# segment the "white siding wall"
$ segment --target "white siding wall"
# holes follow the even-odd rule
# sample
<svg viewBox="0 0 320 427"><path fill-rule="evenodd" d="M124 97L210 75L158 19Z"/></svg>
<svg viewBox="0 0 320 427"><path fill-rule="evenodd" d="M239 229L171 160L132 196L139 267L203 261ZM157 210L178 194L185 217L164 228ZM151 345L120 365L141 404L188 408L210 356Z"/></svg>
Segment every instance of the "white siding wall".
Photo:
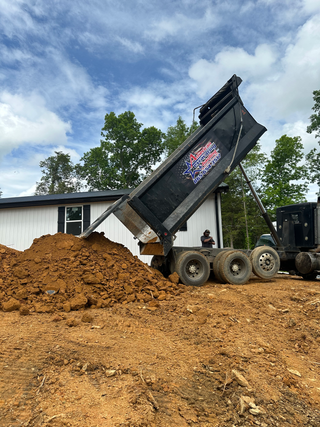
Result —
<svg viewBox="0 0 320 427"><path fill-rule="evenodd" d="M30 247L34 239L46 234L55 234L57 231L57 216L58 208L55 206L51 207L30 207L26 208L4 209L0 209L0 243L11 248L19 250L24 250Z"/></svg>
<svg viewBox="0 0 320 427"><path fill-rule="evenodd" d="M19 250L24 250L30 247L34 239L46 234L57 234L58 206L51 206L49 207L36 207L9 209L0 209L0 243L11 248ZM215 195L211 195L200 207L187 222L187 231L178 231L174 246L201 246L200 237L206 228L210 229L211 233L217 244L218 236L215 208ZM135 255L139 256L142 261L149 263L152 257L150 256L141 256L139 253L138 240L134 239L132 233L113 215L111 215L95 230L99 232L103 231L106 237L113 241L123 244ZM100 202L91 204L91 223L113 203L111 202ZM220 202L220 196L217 201ZM80 205L74 204L75 207ZM73 206L70 204L66 206Z"/></svg>
<svg viewBox="0 0 320 427"><path fill-rule="evenodd" d="M217 247L218 240L218 236L216 216L215 207L215 195L211 195L189 219L187 222L187 232L183 231L179 231L176 235L175 246L201 246L200 236L201 237L205 229L210 229L211 235L215 241Z"/></svg>

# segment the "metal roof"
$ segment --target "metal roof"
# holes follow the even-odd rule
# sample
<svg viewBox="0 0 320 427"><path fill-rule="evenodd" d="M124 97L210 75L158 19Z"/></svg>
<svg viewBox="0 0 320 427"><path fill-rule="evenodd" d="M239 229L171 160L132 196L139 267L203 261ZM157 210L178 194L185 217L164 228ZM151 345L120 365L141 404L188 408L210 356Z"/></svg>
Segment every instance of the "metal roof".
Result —
<svg viewBox="0 0 320 427"><path fill-rule="evenodd" d="M94 202L110 201L114 201L123 196L131 193L132 189L123 189L117 190L96 191L88 192L70 193L60 194L29 196L5 198L0 198L0 209L25 207L42 206L68 204L75 204L77 203L82 204ZM224 183L221 183L215 192L224 192L228 190L228 185Z"/></svg>
<svg viewBox="0 0 320 427"><path fill-rule="evenodd" d="M98 191L88 192L70 193L60 194L44 195L30 196L6 198L0 198L0 209L37 206L68 204L97 202L104 201L114 201L126 194L130 194L132 190L128 189L123 189L117 190Z"/></svg>

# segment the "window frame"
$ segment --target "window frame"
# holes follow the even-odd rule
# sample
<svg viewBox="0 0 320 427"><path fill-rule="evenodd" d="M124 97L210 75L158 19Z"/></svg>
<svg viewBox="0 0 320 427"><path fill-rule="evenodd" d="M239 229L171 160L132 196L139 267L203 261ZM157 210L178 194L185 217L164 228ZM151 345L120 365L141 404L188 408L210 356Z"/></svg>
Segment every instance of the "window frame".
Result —
<svg viewBox="0 0 320 427"><path fill-rule="evenodd" d="M75 236L79 236L83 231L83 224L84 210L84 206L82 205L75 205L71 206L65 206L65 221L64 227L66 235L67 234L71 234ZM67 214L68 208L81 208L81 220L77 219L78 220L67 220ZM81 223L80 232L79 234L68 233L67 229L68 229L67 225L71 223Z"/></svg>

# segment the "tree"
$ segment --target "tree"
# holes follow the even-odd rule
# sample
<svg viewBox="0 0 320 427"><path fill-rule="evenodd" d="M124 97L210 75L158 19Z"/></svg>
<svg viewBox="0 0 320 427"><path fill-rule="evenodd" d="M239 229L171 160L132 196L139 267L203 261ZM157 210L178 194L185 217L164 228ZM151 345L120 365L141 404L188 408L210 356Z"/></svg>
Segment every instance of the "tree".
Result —
<svg viewBox="0 0 320 427"><path fill-rule="evenodd" d="M224 241L226 246L237 248L252 248L260 235L269 231L250 190L246 183L239 166L224 180L229 187L229 192L222 194L222 219ZM256 145L241 163L245 170L252 184L257 187L266 159L265 154L261 152L261 147L258 142Z"/></svg>
<svg viewBox="0 0 320 427"><path fill-rule="evenodd" d="M89 151L82 156L81 161L83 161L83 165L77 164L76 167L77 173L80 177L86 181L86 185L91 191L98 190L104 190L110 188L114 188L110 184L116 174L114 169L111 164L108 153L100 146L89 150Z"/></svg>
<svg viewBox="0 0 320 427"><path fill-rule="evenodd" d="M55 155L47 158L39 163L40 168L42 168L42 176L39 182L36 183L36 188L35 195L57 194L70 193L80 191L81 185L76 173L75 167L71 161L69 153L68 155L60 151L55 151Z"/></svg>
<svg viewBox="0 0 320 427"><path fill-rule="evenodd" d="M306 156L306 160L309 174L311 182L317 184L319 188L317 195L320 196L320 153L314 147ZM307 133L317 132L315 136L316 138L320 138L320 90L313 92L313 98L315 103L312 109L316 112L310 116L311 124L307 128Z"/></svg>
<svg viewBox="0 0 320 427"><path fill-rule="evenodd" d="M0 189L0 199L3 193Z"/></svg>
<svg viewBox="0 0 320 427"><path fill-rule="evenodd" d="M275 219L275 212L277 207L298 203L306 201L305 195L308 190L307 186L308 182L306 178L307 174L307 167L301 164L303 157L303 145L301 142L301 137L290 137L283 135L280 139L276 140L276 145L274 149L271 153L271 159L268 160L262 176L262 184L261 188L263 193L263 202Z"/></svg>
<svg viewBox="0 0 320 427"><path fill-rule="evenodd" d="M165 152L167 156L171 155L187 138L189 136L198 128L198 124L194 121L189 128L183 120L180 115L175 126L170 126L167 130L167 132L164 138L164 144Z"/></svg>
<svg viewBox="0 0 320 427"><path fill-rule="evenodd" d="M320 152L317 151L314 147L306 156L306 160L308 169L308 173L310 181L311 182L317 184L319 188L317 193L316 193L319 197L320 195Z"/></svg>
<svg viewBox="0 0 320 427"><path fill-rule="evenodd" d="M164 150L162 142L163 134L160 130L153 127L141 129L143 125L137 121L133 112L128 111L116 116L114 112L105 115L105 123L101 133L100 146L89 150L80 160L84 163L77 165L77 172L87 183L90 190L99 190L129 188L133 188L139 184L145 176L151 173L153 165L159 161Z"/></svg>
<svg viewBox="0 0 320 427"><path fill-rule="evenodd" d="M313 132L317 132L315 136L316 138L320 138L320 90L317 90L313 92L313 98L315 103L313 107L311 108L316 112L309 117L311 123L307 128L307 132L311 134Z"/></svg>

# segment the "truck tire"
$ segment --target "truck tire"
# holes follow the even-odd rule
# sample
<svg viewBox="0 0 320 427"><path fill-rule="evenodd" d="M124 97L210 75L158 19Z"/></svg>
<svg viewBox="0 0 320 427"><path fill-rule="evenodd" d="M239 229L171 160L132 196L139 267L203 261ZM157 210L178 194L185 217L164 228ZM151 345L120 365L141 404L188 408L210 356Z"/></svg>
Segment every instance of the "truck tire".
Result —
<svg viewBox="0 0 320 427"><path fill-rule="evenodd" d="M266 246L261 246L256 248L251 252L250 259L251 260L253 273L257 276L263 279L269 279L275 276L278 272L280 268L280 259L278 253L273 248Z"/></svg>
<svg viewBox="0 0 320 427"><path fill-rule="evenodd" d="M176 263L176 270L182 282L187 286L200 286L204 284L208 279L210 274L210 269L209 264L205 256L198 252L189 251L181 254L178 259Z"/></svg>
<svg viewBox="0 0 320 427"><path fill-rule="evenodd" d="M214 275L216 279L219 283L225 283L225 282L222 278L220 272L220 264L222 257L234 251L223 251L218 253L213 262L213 269Z"/></svg>
<svg viewBox="0 0 320 427"><path fill-rule="evenodd" d="M219 252L214 259L213 264L213 272L216 279L219 283L222 283L222 279L219 272L220 258L221 260L222 255L224 255L224 252Z"/></svg>
<svg viewBox="0 0 320 427"><path fill-rule="evenodd" d="M251 275L252 271L252 266L250 260L247 255L240 251L230 251L225 254L220 260L220 267L219 271L221 276L224 283L228 283L236 285L241 285L246 283L249 279Z"/></svg>

